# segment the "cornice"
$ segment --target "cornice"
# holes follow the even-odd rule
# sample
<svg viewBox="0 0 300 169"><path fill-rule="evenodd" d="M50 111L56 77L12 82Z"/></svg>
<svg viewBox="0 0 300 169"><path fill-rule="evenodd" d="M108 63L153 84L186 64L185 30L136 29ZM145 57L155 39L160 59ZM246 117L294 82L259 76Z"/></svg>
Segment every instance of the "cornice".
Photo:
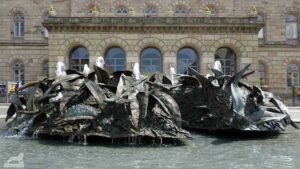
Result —
<svg viewBox="0 0 300 169"><path fill-rule="evenodd" d="M43 25L47 28L49 32L90 32L88 31L97 32L130 32L134 33L139 32L151 32L155 33L159 32L166 33L252 33L258 34L257 33L265 24L261 22L258 22L256 17L49 17L44 20Z"/></svg>

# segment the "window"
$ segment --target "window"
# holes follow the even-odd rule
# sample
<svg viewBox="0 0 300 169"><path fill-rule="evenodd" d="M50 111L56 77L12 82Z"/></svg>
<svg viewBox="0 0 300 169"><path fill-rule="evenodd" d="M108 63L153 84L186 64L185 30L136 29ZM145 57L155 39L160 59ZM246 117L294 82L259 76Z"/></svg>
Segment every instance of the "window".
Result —
<svg viewBox="0 0 300 169"><path fill-rule="evenodd" d="M43 76L49 77L49 64L47 60L45 63L44 61L43 68Z"/></svg>
<svg viewBox="0 0 300 169"><path fill-rule="evenodd" d="M287 15L285 18L286 26L286 39L298 39L298 33L297 18L295 16L291 15Z"/></svg>
<svg viewBox="0 0 300 169"><path fill-rule="evenodd" d="M261 28L258 33L258 38L259 40L264 39L264 28ZM263 22L264 20L264 18L260 15L257 16L257 21L259 22Z"/></svg>
<svg viewBox="0 0 300 169"><path fill-rule="evenodd" d="M259 63L258 68L259 72L260 84L262 86L266 85L266 69L264 64L263 63Z"/></svg>
<svg viewBox="0 0 300 169"><path fill-rule="evenodd" d="M23 69L25 69L24 64L20 61L18 61L14 63L13 66L13 70L14 80L17 82L25 82L25 78L24 73L25 70Z"/></svg>
<svg viewBox="0 0 300 169"><path fill-rule="evenodd" d="M177 5L174 10L175 13L178 14L182 14L187 13L187 10L185 6L183 5Z"/></svg>
<svg viewBox="0 0 300 169"><path fill-rule="evenodd" d="M24 16L21 14L19 13L15 15L14 18L14 37L23 37L24 35Z"/></svg>
<svg viewBox="0 0 300 169"><path fill-rule="evenodd" d="M120 71L124 71L125 69L125 53L123 49L119 47L112 47L108 49L106 53L105 58L106 67L107 69L113 71L111 72Z"/></svg>
<svg viewBox="0 0 300 169"><path fill-rule="evenodd" d="M220 60L220 61L222 65L222 70L225 75L233 75L235 73L236 69L236 56L233 50L229 48L225 47L223 47L218 49L215 56L215 60Z"/></svg>
<svg viewBox="0 0 300 169"><path fill-rule="evenodd" d="M299 84L299 66L296 64L289 64L287 70L287 83L289 87L296 86L300 85Z"/></svg>
<svg viewBox="0 0 300 169"><path fill-rule="evenodd" d="M181 49L180 49L177 54L177 73L182 74L187 74L187 69L189 66L196 70L198 70L198 55L195 50L191 48L186 47Z"/></svg>
<svg viewBox="0 0 300 169"><path fill-rule="evenodd" d="M154 48L145 48L141 53L141 72L144 73L162 72L162 57L161 53L158 49Z"/></svg>
<svg viewBox="0 0 300 169"><path fill-rule="evenodd" d="M83 71L84 65L85 64L89 65L89 53L87 49L83 47L77 47L73 49L70 54L70 69L73 69L79 71Z"/></svg>
<svg viewBox="0 0 300 169"><path fill-rule="evenodd" d="M123 6L119 6L116 11L118 14L124 14L128 13L128 11L127 7Z"/></svg>
<svg viewBox="0 0 300 169"><path fill-rule="evenodd" d="M157 7L154 5L147 5L146 10L145 8L145 13L151 15L152 14L156 14L157 12Z"/></svg>

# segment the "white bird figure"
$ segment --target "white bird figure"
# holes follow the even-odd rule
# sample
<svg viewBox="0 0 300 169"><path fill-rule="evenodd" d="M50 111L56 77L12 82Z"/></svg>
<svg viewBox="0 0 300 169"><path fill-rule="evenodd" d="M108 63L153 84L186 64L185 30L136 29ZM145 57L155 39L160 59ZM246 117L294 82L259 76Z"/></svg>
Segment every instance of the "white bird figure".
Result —
<svg viewBox="0 0 300 169"><path fill-rule="evenodd" d="M215 61L214 65L214 69L219 71L222 72L223 72L222 69L222 65L220 61L218 60L216 61Z"/></svg>
<svg viewBox="0 0 300 169"><path fill-rule="evenodd" d="M84 65L83 73L85 76L89 76L88 75L91 71L91 70L87 64Z"/></svg>
<svg viewBox="0 0 300 169"><path fill-rule="evenodd" d="M63 62L62 61L58 61L56 65L56 77L58 78L66 75L65 68L65 66Z"/></svg>
<svg viewBox="0 0 300 169"><path fill-rule="evenodd" d="M170 65L170 78L173 86L175 84L175 80L176 72L175 68Z"/></svg>
<svg viewBox="0 0 300 169"><path fill-rule="evenodd" d="M135 63L133 67L133 76L135 80L140 80L141 76L139 68L139 63Z"/></svg>
<svg viewBox="0 0 300 169"><path fill-rule="evenodd" d="M99 56L98 58L97 56L96 62L96 66L97 66L104 69L105 61L103 57L104 56Z"/></svg>

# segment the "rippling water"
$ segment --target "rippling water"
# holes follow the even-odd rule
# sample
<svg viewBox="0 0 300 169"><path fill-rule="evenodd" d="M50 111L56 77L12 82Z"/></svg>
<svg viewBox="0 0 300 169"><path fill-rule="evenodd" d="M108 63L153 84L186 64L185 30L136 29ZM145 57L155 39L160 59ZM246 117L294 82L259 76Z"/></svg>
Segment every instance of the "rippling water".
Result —
<svg viewBox="0 0 300 169"><path fill-rule="evenodd" d="M298 169L300 165L300 132L290 128L286 133L279 136L265 139L248 139L226 138L196 134L193 134L194 139L186 141L186 146L163 146L159 147L149 146L144 147L124 146L117 146L85 145L72 144L50 141L41 141L29 139L0 137L0 168L4 168L3 166L10 157L18 156L20 153L24 153L24 167L32 169L49 168L58 169L65 168L80 169L91 168L112 169L116 168L137 169L155 169L159 168L164 169L173 168L184 169L182 168L197 169L255 169L269 168L276 169Z"/></svg>

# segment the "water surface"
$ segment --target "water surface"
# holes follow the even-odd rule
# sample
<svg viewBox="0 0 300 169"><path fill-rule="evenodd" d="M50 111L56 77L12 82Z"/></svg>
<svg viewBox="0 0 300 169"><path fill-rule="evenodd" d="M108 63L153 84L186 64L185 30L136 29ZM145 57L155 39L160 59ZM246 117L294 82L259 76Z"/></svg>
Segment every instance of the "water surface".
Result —
<svg viewBox="0 0 300 169"><path fill-rule="evenodd" d="M63 143L56 141L41 141L32 139L0 137L0 168L4 168L3 166L9 158L23 154L24 168L35 169L59 169L63 168L82 169L88 168L89 169L95 168L108 169L120 168L131 169L165 169L172 168L181 169L185 168L194 169L259 169L267 168L277 169L295 169L300 167L300 132L290 128L286 133L279 136L261 139L243 139L218 137L205 134L193 134L194 139L186 141L186 146L141 146L137 147L133 146L126 146L82 145L67 143Z"/></svg>

